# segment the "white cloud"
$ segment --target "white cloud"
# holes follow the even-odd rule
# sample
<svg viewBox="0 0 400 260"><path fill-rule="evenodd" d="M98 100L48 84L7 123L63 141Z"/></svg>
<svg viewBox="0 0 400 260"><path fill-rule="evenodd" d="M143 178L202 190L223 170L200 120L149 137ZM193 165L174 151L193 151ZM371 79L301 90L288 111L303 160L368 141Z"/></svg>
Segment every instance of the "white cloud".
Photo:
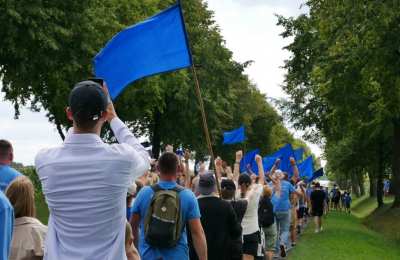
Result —
<svg viewBox="0 0 400 260"><path fill-rule="evenodd" d="M61 140L54 126L48 122L44 112L35 113L26 108L21 108L21 115L18 120L14 119L14 109L11 103L7 101L4 101L4 94L0 94L0 139L4 139L8 140L13 144L15 157L15 162L21 162L26 165L33 165L35 155L40 149L61 143Z"/></svg>

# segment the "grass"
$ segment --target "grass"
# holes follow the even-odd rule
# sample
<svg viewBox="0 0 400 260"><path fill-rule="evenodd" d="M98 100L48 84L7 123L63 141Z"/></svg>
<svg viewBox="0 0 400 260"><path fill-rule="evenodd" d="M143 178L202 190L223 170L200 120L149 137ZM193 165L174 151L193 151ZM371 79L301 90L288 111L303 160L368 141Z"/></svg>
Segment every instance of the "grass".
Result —
<svg viewBox="0 0 400 260"><path fill-rule="evenodd" d="M49 213L48 207L46 203L43 195L37 195L35 199L36 201L36 205L37 217L43 224L47 225L48 221Z"/></svg>
<svg viewBox="0 0 400 260"><path fill-rule="evenodd" d="M394 211L389 213L384 209L388 210L388 206L378 211L374 211L376 206L375 201L368 198L362 198L354 203L354 215L350 215L342 212L331 212L328 217L323 219L324 232L317 234L313 232L314 225L311 222L303 234L294 251L289 255L289 259L328 259L357 259L363 260L388 259L400 259L400 248L398 242L395 238L399 233L398 231L389 230L390 227L397 226L396 228L400 229L399 225L395 221L399 216L399 212ZM376 230L381 231L382 226L389 229L386 232L377 232ZM365 218L356 217L355 215L363 217L370 216ZM374 228L370 228L372 223L374 223ZM387 234L397 234L393 236Z"/></svg>

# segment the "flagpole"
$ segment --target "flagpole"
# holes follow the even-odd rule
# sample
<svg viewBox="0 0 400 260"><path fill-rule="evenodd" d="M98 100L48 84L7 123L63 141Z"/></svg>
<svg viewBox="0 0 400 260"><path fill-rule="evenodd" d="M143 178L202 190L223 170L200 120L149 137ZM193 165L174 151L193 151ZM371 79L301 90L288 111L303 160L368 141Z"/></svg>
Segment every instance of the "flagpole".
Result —
<svg viewBox="0 0 400 260"><path fill-rule="evenodd" d="M193 60L192 59L192 53L187 34L186 25L183 13L181 2L181 0L177 0L177 4L179 5L179 9L181 14L182 22L184 27L185 37L187 42L187 46L190 53L191 63L192 63L191 67L193 76L195 82L195 86L196 94L200 108L202 119L202 123L205 136L209 154L210 154L210 163L214 164L215 160L215 157L213 152L211 140L208 127L202 96L199 82ZM216 170L214 170L214 174L216 181L217 188L220 198L221 196L221 189L219 179Z"/></svg>
<svg viewBox="0 0 400 260"><path fill-rule="evenodd" d="M194 77L195 83L196 96L197 96L199 104L202 117L202 122L205 136L207 145L208 146L208 150L210 154L211 160L210 158L210 163L214 163L215 159L212 147L211 140L208 127L205 111L199 82L194 64L192 64L192 72ZM218 176L216 170L214 170L214 173L216 181L217 188L220 198L221 196L221 189Z"/></svg>

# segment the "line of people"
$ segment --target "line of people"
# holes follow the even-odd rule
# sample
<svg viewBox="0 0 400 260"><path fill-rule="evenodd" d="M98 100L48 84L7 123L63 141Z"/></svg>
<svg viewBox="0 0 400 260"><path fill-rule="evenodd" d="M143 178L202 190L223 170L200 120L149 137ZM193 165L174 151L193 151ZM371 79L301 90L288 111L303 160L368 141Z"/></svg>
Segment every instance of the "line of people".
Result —
<svg viewBox="0 0 400 260"><path fill-rule="evenodd" d="M91 80L76 83L69 96L69 106L66 110L66 114L73 124L61 146L40 150L35 159L35 166L50 213L48 229L35 219L33 184L25 177L17 175L7 186L8 200L0 191L2 224L7 222L2 217L8 214L8 226L14 226L13 232L0 233L3 260L9 253L9 248L19 254L23 248L35 254L29 258L14 257L16 259L82 260L101 259L232 259L255 259L263 255L270 260L276 252L285 258L288 247L296 244L296 235L300 230L309 206L316 217L317 231L321 230L320 218L324 211L325 194L316 183L314 192L300 179L295 160L291 158L293 175L278 170L281 161L277 160L271 172L264 173L261 156L256 156L259 174L241 173L239 165L243 155L242 151L237 152L233 170L218 157L215 162L215 174L202 166L198 175L194 177L189 170L190 152L186 152L183 158L174 153L170 145L153 166L146 150L123 122L119 119L108 94L107 87ZM118 143L106 144L100 137L101 129L107 121ZM25 230L20 232L18 225L30 224L32 232ZM10 246L12 238L21 241L19 246ZM221 199L217 191L217 184L221 187ZM34 249L25 247L30 243L34 244ZM22 240L26 237L30 239L29 243ZM21 206L24 213L19 213Z"/></svg>

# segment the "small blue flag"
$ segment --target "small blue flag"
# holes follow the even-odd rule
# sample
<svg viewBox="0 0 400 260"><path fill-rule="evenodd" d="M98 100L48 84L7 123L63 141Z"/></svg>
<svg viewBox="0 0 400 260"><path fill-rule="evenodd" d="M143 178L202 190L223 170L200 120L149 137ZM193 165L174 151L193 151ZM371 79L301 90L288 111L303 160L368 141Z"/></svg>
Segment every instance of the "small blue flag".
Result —
<svg viewBox="0 0 400 260"><path fill-rule="evenodd" d="M230 144L241 143L245 141L245 130L244 126L240 126L242 127L235 129L231 131L225 132L223 133L223 137L224 139L223 144Z"/></svg>
<svg viewBox="0 0 400 260"><path fill-rule="evenodd" d="M249 152L244 155L240 163L240 173L247 172L247 165L253 166L252 165L254 161L255 163L255 157L260 151L259 149L255 149L255 150ZM252 168L253 170L253 167Z"/></svg>
<svg viewBox="0 0 400 260"><path fill-rule="evenodd" d="M303 157L304 148L303 150L303 148L299 148L295 150L294 151L294 157L296 161L297 162L298 162L302 161Z"/></svg>
<svg viewBox="0 0 400 260"><path fill-rule="evenodd" d="M313 160L312 156L308 156L303 162L298 165L299 175L300 178L305 178L308 180L310 180L313 176L314 171Z"/></svg>
<svg viewBox="0 0 400 260"><path fill-rule="evenodd" d="M312 178L307 181L310 182L311 182L318 178L323 176L324 175L324 171L323 168L320 168L320 169L313 173L313 174Z"/></svg>
<svg viewBox="0 0 400 260"><path fill-rule="evenodd" d="M192 62L191 56L181 9L179 3L171 7L144 21L127 28L115 35L97 55L94 59L94 65L95 75L104 79L108 86L111 98L115 99L122 91L126 87L131 83L139 79L156 74L175 70L191 66Z"/></svg>

